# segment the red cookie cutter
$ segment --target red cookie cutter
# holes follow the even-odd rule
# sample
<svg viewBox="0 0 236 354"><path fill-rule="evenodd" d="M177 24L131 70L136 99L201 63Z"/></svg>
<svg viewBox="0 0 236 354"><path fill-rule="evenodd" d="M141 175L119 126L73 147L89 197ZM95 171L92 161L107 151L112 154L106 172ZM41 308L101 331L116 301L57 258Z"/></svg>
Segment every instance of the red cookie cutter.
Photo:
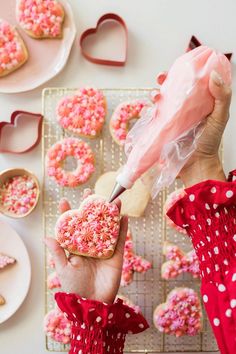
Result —
<svg viewBox="0 0 236 354"><path fill-rule="evenodd" d="M37 114L23 111L14 111L11 116L10 122L0 122L0 153L10 153L21 154L30 151L40 143L41 137L43 117L41 114Z"/></svg>
<svg viewBox="0 0 236 354"><path fill-rule="evenodd" d="M99 19L95 28L90 28L84 31L81 36L80 39L81 54L89 61L96 64L114 66L124 66L126 62L127 58L128 38L128 30L125 22L119 15L111 13L108 13L99 18ZM114 60L98 58L92 56L87 53L84 48L84 44L87 37L93 34L96 34L99 28L99 26L107 20L112 20L118 22L123 28L125 32L125 55L123 60Z"/></svg>
<svg viewBox="0 0 236 354"><path fill-rule="evenodd" d="M190 51L190 50L194 49L199 46L203 44L194 36L192 36L190 40L186 51ZM233 53L225 53L225 55L229 61L231 60Z"/></svg>

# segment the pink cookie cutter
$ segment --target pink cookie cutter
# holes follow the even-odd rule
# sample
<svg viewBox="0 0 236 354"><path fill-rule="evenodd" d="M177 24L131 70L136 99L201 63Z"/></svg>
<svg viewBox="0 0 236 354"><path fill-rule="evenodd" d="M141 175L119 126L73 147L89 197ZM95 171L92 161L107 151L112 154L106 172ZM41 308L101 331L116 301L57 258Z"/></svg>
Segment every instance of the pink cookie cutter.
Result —
<svg viewBox="0 0 236 354"><path fill-rule="evenodd" d="M41 139L43 117L41 114L37 114L24 111L14 111L11 116L10 122L0 122L0 153L11 153L20 154L31 151L35 147L38 145Z"/></svg>

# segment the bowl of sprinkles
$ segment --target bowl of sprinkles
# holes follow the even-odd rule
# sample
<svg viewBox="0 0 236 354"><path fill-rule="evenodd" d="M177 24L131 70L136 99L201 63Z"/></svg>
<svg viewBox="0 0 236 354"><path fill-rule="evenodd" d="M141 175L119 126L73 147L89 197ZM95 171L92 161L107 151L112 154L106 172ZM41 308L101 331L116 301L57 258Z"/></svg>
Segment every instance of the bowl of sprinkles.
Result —
<svg viewBox="0 0 236 354"><path fill-rule="evenodd" d="M13 218L20 218L24 217L28 215L33 211L36 206L38 202L39 196L39 184L38 180L35 175L28 171L24 169L15 168L13 169L5 170L0 173L0 213Z"/></svg>

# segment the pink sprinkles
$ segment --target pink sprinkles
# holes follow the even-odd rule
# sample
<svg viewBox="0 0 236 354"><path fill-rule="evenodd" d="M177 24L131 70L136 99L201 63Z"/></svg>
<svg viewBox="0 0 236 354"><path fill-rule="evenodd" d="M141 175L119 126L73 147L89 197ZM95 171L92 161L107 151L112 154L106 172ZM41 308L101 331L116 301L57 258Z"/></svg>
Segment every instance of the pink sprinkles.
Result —
<svg viewBox="0 0 236 354"><path fill-rule="evenodd" d="M97 258L108 258L112 256L116 245L119 234L120 220L119 208L113 203L109 203L105 200L101 198L93 198L89 197L82 206L81 210L74 210L68 211L59 217L56 226L56 238L63 248L67 249L71 253L84 255Z"/></svg>
<svg viewBox="0 0 236 354"><path fill-rule="evenodd" d="M56 308L47 313L44 319L44 330L47 336L56 341L65 344L70 343L71 337L71 327L72 323L66 318L63 312Z"/></svg>
<svg viewBox="0 0 236 354"><path fill-rule="evenodd" d="M4 211L12 214L19 215L24 215L28 213L35 205L37 201L38 193L38 189L36 183L33 178L27 175L20 175L9 178L1 187L0 192L0 202Z"/></svg>
<svg viewBox="0 0 236 354"><path fill-rule="evenodd" d="M65 129L70 131L76 134L89 137L95 137L101 130L105 121L106 111L106 105L105 98L102 92L96 89L92 88L81 88L75 95L66 97L61 100L58 105L57 110L57 116L59 124Z"/></svg>
<svg viewBox="0 0 236 354"><path fill-rule="evenodd" d="M121 286L126 286L130 284L133 280L133 278L134 272L143 273L147 272L151 267L151 263L140 256L139 256L134 253L132 237L130 230L128 230L126 238L124 253L124 257L122 271L121 282Z"/></svg>
<svg viewBox="0 0 236 354"><path fill-rule="evenodd" d="M190 273L195 278L200 278L200 272L199 261L195 251L193 250L185 254L179 247L173 244L166 244L163 249L163 253L166 257L168 261L162 264L162 270L161 274L163 279L170 279L175 278L179 275L183 273Z"/></svg>
<svg viewBox="0 0 236 354"><path fill-rule="evenodd" d="M26 55L22 44L19 39L19 37L15 29L6 21L0 20L0 76L3 75L5 71L12 71L22 64L23 64L26 59Z"/></svg>
<svg viewBox="0 0 236 354"><path fill-rule="evenodd" d="M138 119L140 116L143 108L148 106L148 105L147 101L141 100L133 100L133 101L121 103L122 104L118 105L113 114L110 123L110 127L111 133L117 143L121 145L124 145L127 135L129 127L129 122L133 119Z"/></svg>
<svg viewBox="0 0 236 354"><path fill-rule="evenodd" d="M159 331L167 334L171 334L179 337L184 335L188 335L192 336L197 335L201 331L202 325L202 314L200 302L197 293L193 289L187 288L177 288L170 292L167 298L167 302L158 306L154 312L154 324Z"/></svg>
<svg viewBox="0 0 236 354"><path fill-rule="evenodd" d="M52 0L18 0L17 14L17 18L20 24L23 29L32 33L36 37L40 38L45 37L50 37L55 38L61 36L62 29L62 25L64 18L64 10L61 4L56 1Z"/></svg>
<svg viewBox="0 0 236 354"><path fill-rule="evenodd" d="M2 269L11 264L13 264L17 261L12 257L8 256L4 254L1 254L0 252L0 269Z"/></svg>
<svg viewBox="0 0 236 354"><path fill-rule="evenodd" d="M75 187L86 182L94 171L95 170L94 163L94 156L92 150L89 145L85 142L79 139L75 138L66 138L54 144L49 150L47 156L47 171L48 175L54 179L58 184L64 187ZM65 159L70 156L71 156L78 160L77 168L73 171L67 171L63 169L63 164Z"/></svg>

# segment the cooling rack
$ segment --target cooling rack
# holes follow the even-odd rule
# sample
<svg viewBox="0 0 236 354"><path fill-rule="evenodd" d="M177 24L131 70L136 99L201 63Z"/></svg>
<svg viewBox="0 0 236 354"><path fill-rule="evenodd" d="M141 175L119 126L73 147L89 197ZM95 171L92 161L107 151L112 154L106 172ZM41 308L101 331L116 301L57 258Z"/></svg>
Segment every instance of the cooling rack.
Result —
<svg viewBox="0 0 236 354"><path fill-rule="evenodd" d="M140 306L144 315L150 324L150 329L138 335L128 335L126 341L125 352L130 353L209 352L217 351L217 346L205 313L203 323L203 332L197 336L176 338L172 336L162 334L156 330L152 323L153 310L159 304L165 301L167 295L173 288L184 286L191 287L199 293L200 282L192 279L190 275L184 275L176 280L165 281L161 279L161 266L164 260L162 253L162 245L165 240L173 242L186 251L192 249L186 236L179 234L174 229L169 229L163 216L163 205L168 194L182 185L177 179L172 186L160 192L156 199L150 201L143 217L137 218L130 218L129 222L134 241L136 252L149 260L154 267L145 274L135 274L133 284L119 290L121 294L129 297L132 301ZM43 202L43 222L45 235L54 235L54 227L58 214L57 208L59 200L64 196L69 199L73 208L79 206L83 188L93 188L98 177L105 172L118 169L125 161L123 150L112 139L109 132L109 120L114 109L119 103L126 100L149 97L150 89L102 89L107 99L108 106L107 119L101 136L89 142L96 156L96 171L87 184L75 189L61 188L44 173ZM48 88L43 91L43 113L44 117L43 140L43 165L45 165L45 155L52 144L69 134L62 130L56 122L55 111L57 103L63 96L72 94L77 90L65 88ZM45 248L45 313L54 307L54 291L47 289L46 280L47 276L51 271L47 265L49 254ZM56 343L46 336L46 348L50 351L68 352L69 347Z"/></svg>

